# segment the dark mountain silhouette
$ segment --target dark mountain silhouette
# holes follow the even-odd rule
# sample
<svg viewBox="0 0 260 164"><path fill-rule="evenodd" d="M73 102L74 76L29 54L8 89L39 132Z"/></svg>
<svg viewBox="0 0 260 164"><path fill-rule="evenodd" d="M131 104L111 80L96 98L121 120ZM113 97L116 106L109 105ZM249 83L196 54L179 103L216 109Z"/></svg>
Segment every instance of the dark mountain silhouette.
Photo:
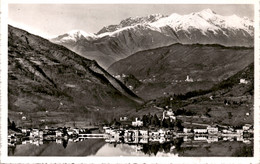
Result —
<svg viewBox="0 0 260 164"><path fill-rule="evenodd" d="M38 114L45 111L62 112L65 116L71 112L83 114L93 109L103 109L108 112L113 107L129 107L133 108L138 104L142 103L142 100L118 80L114 78L102 68L94 61L84 58L62 46L54 44L45 39L31 34L25 31L9 26L8 29L8 84L9 114L17 119L16 111L27 113L35 114L35 118L28 115L28 119L38 119L43 117L43 114ZM70 120L73 118L69 116L66 119ZM59 119L63 119L62 114Z"/></svg>

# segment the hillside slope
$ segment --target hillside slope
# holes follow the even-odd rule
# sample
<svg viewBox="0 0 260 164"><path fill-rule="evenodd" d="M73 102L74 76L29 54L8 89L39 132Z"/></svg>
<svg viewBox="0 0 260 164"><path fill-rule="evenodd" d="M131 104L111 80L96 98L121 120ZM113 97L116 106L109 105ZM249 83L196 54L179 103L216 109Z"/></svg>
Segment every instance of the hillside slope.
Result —
<svg viewBox="0 0 260 164"><path fill-rule="evenodd" d="M152 90L155 96L164 92L177 93L184 93L196 89L208 88L212 87L212 84L217 83L233 75L254 61L254 52L253 48L225 47L217 45L189 45L175 44L173 45L139 52L119 61L114 63L108 68L108 72L114 75L123 74L127 75L131 74L144 83L145 85L138 89L140 95L145 94L144 97L153 98L145 93L153 93L147 90ZM194 82L184 82L188 75Z"/></svg>
<svg viewBox="0 0 260 164"><path fill-rule="evenodd" d="M186 126L188 126L192 123L198 123L211 125L212 124L217 124L231 126L241 126L247 123L252 124L254 123L254 64L252 63L234 75L227 79L211 87L213 88L194 91L183 94L172 95L159 98L148 103L147 107L140 109L139 114L148 112L161 114L162 111L155 109L151 110L153 105L163 108L167 106L173 109L173 111L176 111L177 117L185 122ZM245 79L246 83L240 83L240 79Z"/></svg>
<svg viewBox="0 0 260 164"><path fill-rule="evenodd" d="M38 119L55 123L61 121L65 115L67 121L77 120L74 114L78 114L78 117L86 117L91 119L91 111L97 109L100 115L105 114L113 108L118 107L134 108L137 104L142 103L142 100L126 87L121 82L114 78L102 68L94 61L89 60L78 55L64 47L52 43L47 40L31 34L25 31L9 26L8 29L8 83L9 115L11 119L15 119L19 122L24 123L41 121ZM27 116L26 120L21 121L22 116ZM60 113L60 117L56 116ZM17 112L22 115L18 115Z"/></svg>

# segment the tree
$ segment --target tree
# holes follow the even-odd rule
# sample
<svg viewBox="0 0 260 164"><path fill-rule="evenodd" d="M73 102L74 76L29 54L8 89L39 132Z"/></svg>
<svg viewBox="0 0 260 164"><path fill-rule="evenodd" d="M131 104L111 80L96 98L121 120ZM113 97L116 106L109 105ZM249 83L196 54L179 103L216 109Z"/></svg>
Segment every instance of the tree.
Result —
<svg viewBox="0 0 260 164"><path fill-rule="evenodd" d="M147 115L143 115L142 119L143 123L144 128L145 127L149 126L150 121L149 120L148 116Z"/></svg>
<svg viewBox="0 0 260 164"><path fill-rule="evenodd" d="M11 122L9 118L8 119L8 127L11 127Z"/></svg>
<svg viewBox="0 0 260 164"><path fill-rule="evenodd" d="M212 116L208 113L211 111L211 108L207 108L206 110L206 114L205 115L209 117L210 117Z"/></svg>
<svg viewBox="0 0 260 164"><path fill-rule="evenodd" d="M182 131L183 129L182 121L180 120L176 120L176 124L175 124L178 129L178 130Z"/></svg>
<svg viewBox="0 0 260 164"><path fill-rule="evenodd" d="M233 115L232 114L231 112L228 112L228 118L231 119Z"/></svg>
<svg viewBox="0 0 260 164"><path fill-rule="evenodd" d="M68 140L63 139L63 144L64 150L66 148L68 144Z"/></svg>
<svg viewBox="0 0 260 164"><path fill-rule="evenodd" d="M160 126L160 122L156 114L154 114L153 118L152 116L151 124L155 126Z"/></svg>
<svg viewBox="0 0 260 164"><path fill-rule="evenodd" d="M11 125L11 129L16 129L16 125L14 121L12 121Z"/></svg>
<svg viewBox="0 0 260 164"><path fill-rule="evenodd" d="M172 127L172 121L171 123L170 119L164 119L162 123L162 125L164 128L168 128Z"/></svg>

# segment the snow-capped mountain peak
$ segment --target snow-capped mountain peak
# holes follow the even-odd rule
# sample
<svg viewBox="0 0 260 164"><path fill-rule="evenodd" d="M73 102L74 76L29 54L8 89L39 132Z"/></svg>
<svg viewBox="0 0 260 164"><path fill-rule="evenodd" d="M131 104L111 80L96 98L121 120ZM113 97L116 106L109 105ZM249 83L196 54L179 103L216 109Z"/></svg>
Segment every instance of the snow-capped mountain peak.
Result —
<svg viewBox="0 0 260 164"><path fill-rule="evenodd" d="M58 43L61 42L59 43L68 42L76 42L81 39L85 39L90 40L96 39L97 37L96 35L92 33L88 33L82 30L72 30L62 35L59 35L59 36L52 39L51 40Z"/></svg>
<svg viewBox="0 0 260 164"><path fill-rule="evenodd" d="M174 13L168 16L165 16L161 14L153 14L143 17L135 16L137 17L130 17L123 20L117 25L113 25L107 26L102 29L96 34L87 33L81 30L73 30L63 35L57 37L53 41L57 43L61 43L70 42L74 43L81 39L86 39L90 41L101 39L106 36L114 39L119 38L135 37L148 40L152 40L152 44L156 43L153 39L159 36L162 37L160 41L166 39L169 43L176 43L191 44L195 43L206 44L219 44L227 46L252 46L254 33L253 21L246 17L240 17L236 15L224 16L218 14L210 9L206 9L204 10L184 15ZM157 44L161 46L160 43Z"/></svg>
<svg viewBox="0 0 260 164"><path fill-rule="evenodd" d="M73 38L81 38L82 37L87 38L92 37L90 38L96 37L96 35L92 33L88 33L82 30L72 30L70 31L66 34L69 34L67 35Z"/></svg>
<svg viewBox="0 0 260 164"><path fill-rule="evenodd" d="M253 21L247 18L242 18L236 15L227 16L223 16L219 15L215 12L210 9L206 9L199 12L193 13L186 15L172 14L168 17L162 18L155 22L149 24L152 26L154 26L158 28L164 28L165 26L169 26L173 29L177 31L182 30L184 30L188 32L193 29L196 29L200 31L204 34L209 31L209 30L214 32L218 31L233 30L243 30L250 34L251 35L253 35Z"/></svg>

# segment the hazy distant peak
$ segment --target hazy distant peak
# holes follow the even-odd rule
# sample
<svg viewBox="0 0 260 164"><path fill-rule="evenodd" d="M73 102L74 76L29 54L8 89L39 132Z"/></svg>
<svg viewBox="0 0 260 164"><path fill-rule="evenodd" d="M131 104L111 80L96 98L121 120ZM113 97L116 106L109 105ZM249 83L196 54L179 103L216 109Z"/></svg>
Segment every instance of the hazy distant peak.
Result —
<svg viewBox="0 0 260 164"><path fill-rule="evenodd" d="M82 30L72 30L62 35L60 35L51 39L51 41L53 41L57 43L70 42L76 42L81 39L85 39L90 40L97 38L97 36L96 35L92 33L88 33Z"/></svg>
<svg viewBox="0 0 260 164"><path fill-rule="evenodd" d="M88 33L82 30L72 30L67 33L69 37L70 36L74 38L86 37L85 38L91 37L95 37L95 34L91 33Z"/></svg>
<svg viewBox="0 0 260 164"><path fill-rule="evenodd" d="M205 9L199 12L201 13L214 14L216 14L216 12L215 12L208 8L209 9Z"/></svg>

